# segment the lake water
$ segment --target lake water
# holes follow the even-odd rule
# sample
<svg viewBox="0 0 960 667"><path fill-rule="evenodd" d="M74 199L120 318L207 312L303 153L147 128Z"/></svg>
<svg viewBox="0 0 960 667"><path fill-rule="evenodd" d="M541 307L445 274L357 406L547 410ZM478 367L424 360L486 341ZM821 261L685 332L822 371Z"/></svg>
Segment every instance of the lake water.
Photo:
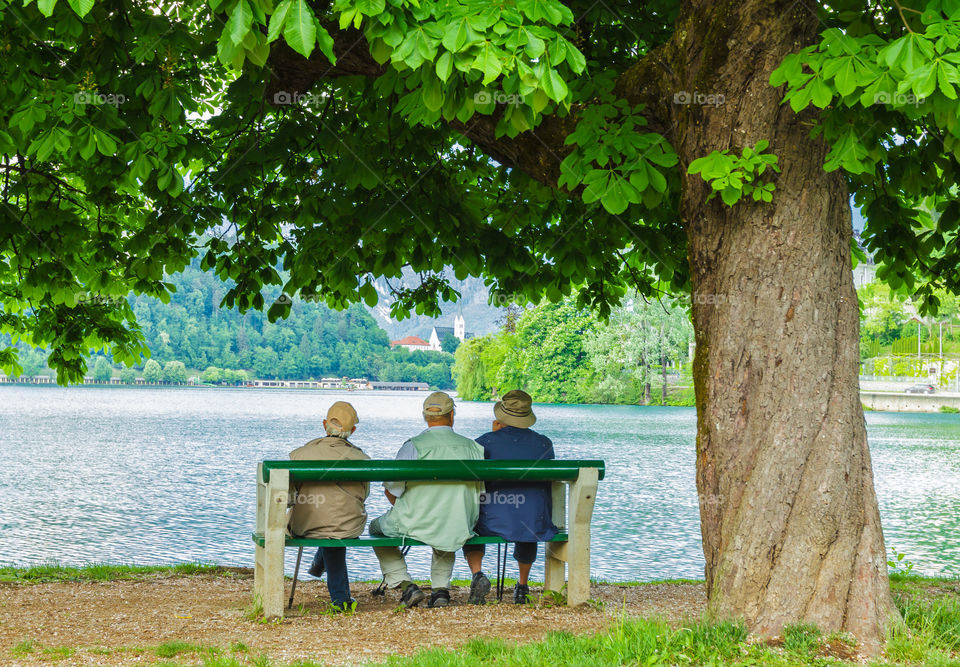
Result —
<svg viewBox="0 0 960 667"><path fill-rule="evenodd" d="M66 564L101 562L148 564L196 561L252 566L256 462L266 458L286 458L292 449L321 434L321 418L333 399L353 401L362 419L353 441L374 458L391 458L405 439L423 429L419 414L424 394L350 393L286 390L93 387L62 388L6 385L0 389L0 563L26 565L57 560ZM610 580L648 580L704 576L694 475L695 411L691 408L537 405L538 429L553 440L559 458L602 458L607 464L606 479L600 483L593 523L592 576ZM886 541L915 564L915 572L960 575L960 419L957 415L867 413L867 422ZM456 429L472 438L490 429L492 403L459 403ZM367 579L380 576L373 550L355 549L350 552L350 577ZM411 551L411 575L428 576L429 549L416 548ZM367 504L370 518L381 514L389 505L375 484ZM465 563L458 558L456 577L468 575ZM292 573L294 550L287 550L288 573ZM534 575L542 576L542 551Z"/></svg>

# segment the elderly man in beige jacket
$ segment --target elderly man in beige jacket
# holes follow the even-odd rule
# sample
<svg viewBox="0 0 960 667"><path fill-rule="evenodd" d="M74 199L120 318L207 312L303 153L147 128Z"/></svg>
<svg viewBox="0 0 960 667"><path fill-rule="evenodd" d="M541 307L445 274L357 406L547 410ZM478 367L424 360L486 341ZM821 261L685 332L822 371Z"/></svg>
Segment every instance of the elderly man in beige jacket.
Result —
<svg viewBox="0 0 960 667"><path fill-rule="evenodd" d="M355 538L363 532L367 517L364 504L369 491L369 484L362 482L306 482L291 486L292 509L288 519L288 531L294 536L319 539L342 539ZM355 432L359 420L355 409L348 402L338 401L331 406L323 423L327 435L309 442L291 453L290 458L294 460L368 460L368 456L347 439ZM345 547L319 547L308 573L319 578L326 569L328 588L333 606L338 609L349 609L355 601L350 594Z"/></svg>

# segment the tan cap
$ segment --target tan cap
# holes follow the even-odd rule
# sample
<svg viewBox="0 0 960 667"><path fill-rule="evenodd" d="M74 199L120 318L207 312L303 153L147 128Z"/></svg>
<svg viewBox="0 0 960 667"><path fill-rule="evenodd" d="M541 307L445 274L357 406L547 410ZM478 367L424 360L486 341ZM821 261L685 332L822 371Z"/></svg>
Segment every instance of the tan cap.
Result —
<svg viewBox="0 0 960 667"><path fill-rule="evenodd" d="M503 395L502 399L495 404L494 413L497 420L504 425L522 428L529 428L537 421L531 407L532 399L530 395L521 390L512 390Z"/></svg>
<svg viewBox="0 0 960 667"><path fill-rule="evenodd" d="M426 418L438 417L448 414L454 410L454 401L449 395L441 391L437 391L430 394L425 400L423 404L423 416Z"/></svg>
<svg viewBox="0 0 960 667"><path fill-rule="evenodd" d="M359 418L354 408L350 403L342 401L337 401L331 405L327 413L326 419L343 432L348 432L353 429L355 425L359 423Z"/></svg>

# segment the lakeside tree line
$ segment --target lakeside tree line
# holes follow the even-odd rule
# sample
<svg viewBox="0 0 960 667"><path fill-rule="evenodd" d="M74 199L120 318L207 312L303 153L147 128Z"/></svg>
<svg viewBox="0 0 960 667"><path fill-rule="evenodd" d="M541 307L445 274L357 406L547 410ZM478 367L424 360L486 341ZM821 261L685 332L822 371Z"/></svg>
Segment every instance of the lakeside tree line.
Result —
<svg viewBox="0 0 960 667"><path fill-rule="evenodd" d="M467 400L487 400L514 388L522 388L540 402L694 405L689 375L689 344L694 335L687 311L675 299L647 300L635 297L613 310L607 322L602 322L590 311L577 307L571 298L558 303L543 303L533 308L508 310L497 333L467 340L456 349L453 371L459 396ZM669 392L668 385L689 385Z"/></svg>
<svg viewBox="0 0 960 667"><path fill-rule="evenodd" d="M266 313L253 310L243 313L219 305L230 285L194 265L167 279L176 288L167 303L140 294L128 298L152 356L135 367L149 383L163 380L182 382L197 374L203 382L231 384L252 377L267 379L318 379L322 377L362 377L383 381L414 381L445 389L453 388L451 373L452 354L428 351L411 352L403 348L390 349L387 334L364 308L357 304L344 311L333 311L324 304L299 299L291 300L289 317L271 324ZM26 375L40 374L46 367L47 351L20 344L20 362ZM90 366L93 379L109 379L119 367L122 379L133 382L131 372L102 354ZM276 288L263 291L269 302L284 298Z"/></svg>

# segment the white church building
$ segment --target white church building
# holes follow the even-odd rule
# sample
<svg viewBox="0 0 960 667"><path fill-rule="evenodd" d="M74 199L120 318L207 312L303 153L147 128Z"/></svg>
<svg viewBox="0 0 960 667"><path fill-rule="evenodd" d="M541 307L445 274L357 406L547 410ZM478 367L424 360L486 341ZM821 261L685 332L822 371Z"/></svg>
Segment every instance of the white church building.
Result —
<svg viewBox="0 0 960 667"><path fill-rule="evenodd" d="M462 314L458 314L455 318L453 327L442 327L434 326L429 339L430 349L437 351L443 351L441 341L446 335L451 334L462 342L467 339L475 337L472 332L466 332L465 327L465 321Z"/></svg>

